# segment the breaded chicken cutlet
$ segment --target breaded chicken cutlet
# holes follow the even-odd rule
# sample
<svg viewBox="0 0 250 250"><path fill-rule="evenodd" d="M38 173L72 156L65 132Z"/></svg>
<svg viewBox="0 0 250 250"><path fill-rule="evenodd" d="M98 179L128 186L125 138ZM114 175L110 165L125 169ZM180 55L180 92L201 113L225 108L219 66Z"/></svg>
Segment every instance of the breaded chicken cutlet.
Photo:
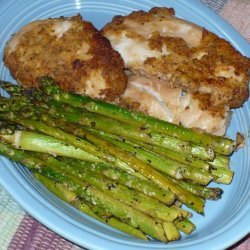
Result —
<svg viewBox="0 0 250 250"><path fill-rule="evenodd" d="M179 88L187 92L198 95L201 106L206 107L213 106L217 108L227 106L231 108L240 107L247 99L249 95L248 85L250 61L231 46L230 43L201 27L181 19L175 17L174 9L155 7L148 12L142 11L137 11L133 12L127 16L117 16L102 29L102 34L108 38L111 43L113 48L119 52L124 60L126 68L130 70L135 74L139 74L151 79L156 82L159 79L169 87ZM202 102L205 98L206 102Z"/></svg>
<svg viewBox="0 0 250 250"><path fill-rule="evenodd" d="M107 100L112 100L124 92L127 79L123 70L124 64L118 52L113 50L108 40L97 31L92 24L83 20L79 15L69 18L56 18L31 22L14 35L7 45L4 54L4 63L8 66L13 77L22 85L28 87L32 87L37 86L38 78L47 75L53 78L60 86L64 90L86 95Z"/></svg>

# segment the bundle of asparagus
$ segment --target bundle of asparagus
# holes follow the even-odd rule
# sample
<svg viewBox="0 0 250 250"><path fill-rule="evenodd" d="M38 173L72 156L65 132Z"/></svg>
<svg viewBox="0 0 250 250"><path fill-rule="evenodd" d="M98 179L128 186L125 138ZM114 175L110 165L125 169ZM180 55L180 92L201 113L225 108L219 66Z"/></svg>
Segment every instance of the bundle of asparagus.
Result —
<svg viewBox="0 0 250 250"><path fill-rule="evenodd" d="M26 166L33 172L35 177L45 185L50 191L87 214L122 231L144 240L149 236L164 242L180 239L180 231L189 234L195 229L195 225L189 220L191 213L180 207L182 203L198 213L203 214L206 199L218 200L223 192L219 187L213 188L206 186L212 181L218 183L229 184L233 177L233 171L229 169L229 157L233 152L236 143L228 138L215 136L179 126L136 112L85 96L64 92L49 77L43 77L40 81L39 89L25 89L7 82L0 81L0 87L9 93L10 98L0 97L0 153L5 156Z"/></svg>

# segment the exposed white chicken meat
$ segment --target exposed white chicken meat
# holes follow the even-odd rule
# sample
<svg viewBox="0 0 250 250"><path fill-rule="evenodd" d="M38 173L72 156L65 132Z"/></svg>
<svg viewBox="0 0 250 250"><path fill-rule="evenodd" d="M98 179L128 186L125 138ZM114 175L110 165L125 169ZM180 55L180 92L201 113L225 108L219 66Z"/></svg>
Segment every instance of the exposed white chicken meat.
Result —
<svg viewBox="0 0 250 250"><path fill-rule="evenodd" d="M210 108L203 108L202 104L203 102L199 97L183 91L179 88L172 88L166 85L164 81L157 79L153 81L152 79L136 75L128 75L128 83L125 92L121 98L123 104L149 114L163 120L178 124L181 124L186 127L203 129L204 131L218 135L224 135L230 121L231 113L228 106L221 107L216 109L212 107Z"/></svg>

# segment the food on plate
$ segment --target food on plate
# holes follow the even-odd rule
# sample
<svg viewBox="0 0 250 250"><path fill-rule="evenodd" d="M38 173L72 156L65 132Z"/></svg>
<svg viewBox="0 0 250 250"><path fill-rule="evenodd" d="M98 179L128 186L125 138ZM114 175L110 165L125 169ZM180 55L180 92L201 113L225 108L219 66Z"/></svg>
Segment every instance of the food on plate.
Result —
<svg viewBox="0 0 250 250"><path fill-rule="evenodd" d="M210 32L194 24L175 17L173 8L153 8L148 12L136 11L126 16L117 16L108 24L102 30L103 37L90 23L83 20L80 15L69 18L62 17L31 22L14 35L7 44L4 55L4 60L14 78L21 84L28 87L36 86L39 77L46 75L53 77L60 86L65 90L81 94L85 94L95 98L103 99L138 110L167 121L193 128L197 128L216 135L224 135L231 119L231 113L230 108L240 107L248 97L248 80L249 60L236 51L229 43ZM128 75L124 74L124 66L128 71ZM111 41L110 45L105 36Z"/></svg>
<svg viewBox="0 0 250 250"><path fill-rule="evenodd" d="M224 135L226 130L230 123L231 117L231 112L228 106L215 107L209 105L209 97L206 95L202 95L203 101L200 100L201 95L192 93L185 92L180 88L172 88L165 84L165 82L159 80L155 82L145 76L132 74L128 76L128 80L125 92L120 96L119 103L130 108L141 111L150 115L176 124L180 124L185 127L201 129L209 133L217 135Z"/></svg>
<svg viewBox="0 0 250 250"><path fill-rule="evenodd" d="M184 124L189 127L196 127L204 129L208 132L223 135L225 131L230 117L229 109L240 107L247 99L249 95L248 85L250 61L230 45L230 43L201 27L182 19L177 18L173 9L156 7L148 11L135 11L126 16L115 16L102 30L102 34L110 40L112 47L120 53L125 63L125 67L138 77L136 81L133 75L125 95L128 102L129 95L136 94L130 98L133 103L135 98L139 104L151 114L166 120ZM198 113L201 119L180 113L181 117L172 118L168 111L173 114L183 108L181 102L179 107L171 107L172 103L166 103L164 99L168 99L175 95L175 101L179 102L178 97L180 93L186 93L184 107L190 109L190 113L194 114ZM153 106L148 107L148 96ZM138 93L138 86L143 90ZM199 121L205 118L204 123ZM157 111L160 104L160 112ZM169 105L168 109L162 110ZM205 121L209 123L206 126Z"/></svg>
<svg viewBox="0 0 250 250"><path fill-rule="evenodd" d="M64 91L49 77L42 77L38 84L38 88L27 89L23 87L6 82L0 80L0 87L9 93L10 98L0 97L0 154L5 156L26 166L49 190L68 203L89 215L122 231L130 234L140 239L146 240L151 237L164 242L176 240L181 237L180 231L190 234L196 229L190 218L192 213L181 207L182 203L197 213L204 214L205 199L216 200L221 198L222 190L218 187L207 187L210 182L230 184L233 177L233 172L229 167L229 157L233 152L237 143L230 139L192 130L109 103L86 96L71 93Z"/></svg>
<svg viewBox="0 0 250 250"><path fill-rule="evenodd" d="M221 188L207 186L212 182L219 184L231 184L234 173L229 166L230 157L238 147L239 142L219 135L223 135L229 123L231 113L230 109L241 106L248 97L248 77L249 60L236 51L229 43L195 24L174 17L174 9L154 8L148 12L136 11L125 17L117 16L99 32L89 22L83 21L80 15L69 18L56 18L33 22L27 25L14 35L5 48L4 61L13 76L20 85L0 81L0 87L8 93L10 98L0 97L0 154L24 165L33 173L35 177L60 198L89 215L103 222L140 239L147 240L151 237L164 242L176 240L181 237L180 231L190 235L196 229L191 220L192 213L186 210L183 205L200 214L204 214L205 200L219 200L223 192Z"/></svg>
<svg viewBox="0 0 250 250"><path fill-rule="evenodd" d="M52 76L64 90L75 92L81 94L86 94L93 97L111 100L123 93L126 85L126 77L123 70L124 64L119 54L111 48L109 41L98 32L90 22L84 21L79 15L68 18L57 18L35 21L28 24L15 34L7 44L4 55L4 63L8 66L13 77L22 85L28 87L36 86L38 78L45 75Z"/></svg>

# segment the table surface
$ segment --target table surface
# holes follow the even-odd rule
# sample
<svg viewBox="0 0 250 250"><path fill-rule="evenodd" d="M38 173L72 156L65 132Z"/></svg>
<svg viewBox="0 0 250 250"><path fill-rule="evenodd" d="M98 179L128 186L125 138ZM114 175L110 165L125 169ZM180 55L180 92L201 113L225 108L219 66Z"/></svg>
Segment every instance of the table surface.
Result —
<svg viewBox="0 0 250 250"><path fill-rule="evenodd" d="M28 250L32 249L43 250L80 250L81 248L64 239L48 229L41 224L24 211L8 194L0 185L0 250ZM199 0L212 9L229 22L240 33L250 44L250 0ZM250 238L249 235L227 250L250 250Z"/></svg>

